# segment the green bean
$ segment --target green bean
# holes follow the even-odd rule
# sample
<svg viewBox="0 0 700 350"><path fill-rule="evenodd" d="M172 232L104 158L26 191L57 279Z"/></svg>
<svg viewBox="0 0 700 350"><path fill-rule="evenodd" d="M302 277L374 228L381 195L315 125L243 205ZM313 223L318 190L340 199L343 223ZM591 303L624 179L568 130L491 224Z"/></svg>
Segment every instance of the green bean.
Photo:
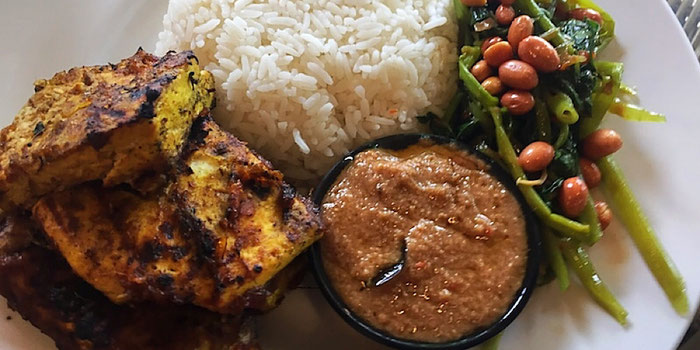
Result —
<svg viewBox="0 0 700 350"><path fill-rule="evenodd" d="M579 119L579 115L575 108L572 100L568 95L558 91L551 91L545 94L545 100L549 110L559 122L570 125L576 123Z"/></svg>
<svg viewBox="0 0 700 350"><path fill-rule="evenodd" d="M571 240L566 240L561 243L562 252L565 258L576 274L583 285L596 302L621 324L624 325L627 323L627 317L628 313L608 288L597 273L586 251L577 243Z"/></svg>
<svg viewBox="0 0 700 350"><path fill-rule="evenodd" d="M682 315L688 312L689 307L685 283L675 265L662 245L648 221L626 180L621 170L611 157L607 157L596 162L601 172L604 186L615 208L617 216L626 227L638 250L655 278L666 294L676 312Z"/></svg>
<svg viewBox="0 0 700 350"><path fill-rule="evenodd" d="M568 270L562 255L559 245L559 238L554 235L550 228L546 226L541 227L542 236L544 243L545 251L547 255L550 266L556 277L560 288L563 291L567 290L570 283L569 281Z"/></svg>
<svg viewBox="0 0 700 350"><path fill-rule="evenodd" d="M602 230L599 223L598 216L593 199L589 194L586 204L583 211L579 217L578 220L584 224L588 224L590 228L589 233L586 238L583 242L590 246L598 242L602 236Z"/></svg>
<svg viewBox="0 0 700 350"><path fill-rule="evenodd" d="M540 98L541 93L538 88L535 92L535 108L536 126L537 136L539 140L544 142L551 143L551 123L548 111L545 103Z"/></svg>
<svg viewBox="0 0 700 350"><path fill-rule="evenodd" d="M555 230L573 238L582 239L588 234L589 226L569 219L557 214L552 213L551 210L532 187L524 184L519 184L518 187L526 201L533 211L540 219L544 223ZM494 107L489 109L491 115L494 122L496 141L498 147L498 151L512 176L516 180L525 176L524 172L518 163L516 154L505 130L502 124L500 109Z"/></svg>
<svg viewBox="0 0 700 350"><path fill-rule="evenodd" d="M491 338L484 342L480 347L481 350L496 350L498 349L501 337L502 337L503 332L499 333Z"/></svg>
<svg viewBox="0 0 700 350"><path fill-rule="evenodd" d="M499 101L497 98L488 93L478 81L471 73L468 69L476 62L471 62L473 56L465 53L459 58L459 77L463 82L465 87L475 100L479 101L484 107L493 107L498 105Z"/></svg>
<svg viewBox="0 0 700 350"><path fill-rule="evenodd" d="M598 129L605 115L612 105L617 95L619 94L623 69L623 63L600 61L595 61L594 65L599 75L603 76L601 86L598 87L592 96L592 101L593 109L590 117L586 118L582 118L579 131L579 137L582 139L594 131Z"/></svg>
<svg viewBox="0 0 700 350"><path fill-rule="evenodd" d="M567 124L562 124L560 125L559 134L553 146L556 150L562 147L566 142L568 138L569 134L569 125Z"/></svg>
<svg viewBox="0 0 700 350"><path fill-rule="evenodd" d="M516 0L514 7L522 13L526 14L534 19L536 23L540 26L542 32L546 32L556 28L556 27L544 13L537 3L533 0ZM555 47L565 43L565 38L558 30L552 34L551 42Z"/></svg>

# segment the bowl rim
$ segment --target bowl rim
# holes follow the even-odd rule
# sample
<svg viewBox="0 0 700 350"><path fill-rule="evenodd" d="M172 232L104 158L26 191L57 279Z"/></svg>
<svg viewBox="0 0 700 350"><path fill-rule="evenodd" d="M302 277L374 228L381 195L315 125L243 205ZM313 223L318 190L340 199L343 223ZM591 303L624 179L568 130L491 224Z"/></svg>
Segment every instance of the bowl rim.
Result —
<svg viewBox="0 0 700 350"><path fill-rule="evenodd" d="M424 342L399 338L373 326L352 311L335 290L325 271L321 254L320 240L316 242L308 249L314 277L325 298L346 323L362 334L382 344L400 349L428 349L453 350L469 348L478 345L500 333L520 314L536 287L542 255L542 241L538 226L530 209L510 174L498 164L480 152L454 139L437 135L421 133L409 133L407 134L398 134L380 138L366 143L343 156L322 179L313 191L312 200L319 208L319 212L322 216L322 202L327 192L335 183L337 178L354 159L357 154L371 149L382 148L396 150L403 149L423 141L428 141L438 145L452 144L485 162L489 167L488 173L502 183L518 202L525 218L528 249L526 268L522 283L504 314L487 327L473 332L455 340L440 343Z"/></svg>

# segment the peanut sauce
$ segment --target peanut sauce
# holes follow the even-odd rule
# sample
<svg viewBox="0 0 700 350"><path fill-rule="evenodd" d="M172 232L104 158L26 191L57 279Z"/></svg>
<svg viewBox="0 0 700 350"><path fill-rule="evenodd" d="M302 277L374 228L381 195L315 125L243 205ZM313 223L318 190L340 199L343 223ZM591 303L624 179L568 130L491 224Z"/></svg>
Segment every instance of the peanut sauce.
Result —
<svg viewBox="0 0 700 350"><path fill-rule="evenodd" d="M427 342L444 342L458 339L492 324L506 312L523 281L528 251L525 220L517 200L498 180L488 173L488 165L476 157L451 145L437 145L424 141L403 150L372 149L359 153L339 177L324 198L321 213L327 228L321 246L324 268L335 290L354 313L376 328L402 339ZM385 284L373 286L369 283L381 270L398 262L405 258L402 270Z"/></svg>

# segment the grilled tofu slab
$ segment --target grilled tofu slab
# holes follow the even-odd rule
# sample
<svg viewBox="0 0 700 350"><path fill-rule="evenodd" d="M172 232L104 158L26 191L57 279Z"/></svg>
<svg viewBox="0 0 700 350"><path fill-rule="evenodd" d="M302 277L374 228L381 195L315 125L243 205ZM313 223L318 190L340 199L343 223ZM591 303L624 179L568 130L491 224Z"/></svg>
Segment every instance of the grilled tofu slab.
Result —
<svg viewBox="0 0 700 350"><path fill-rule="evenodd" d="M127 306L114 304L102 294L76 275L62 257L52 250L31 243L25 244L29 233L16 231L27 226L20 224L2 231L4 238L15 243L0 247L0 294L7 298L9 306L54 340L59 350L83 350L94 349L127 350L137 349L164 350L189 350L196 349L219 350L254 350L259 349L249 316L244 314L234 315L223 315L190 305L159 305L152 303ZM10 238L5 233L15 234Z"/></svg>
<svg viewBox="0 0 700 350"><path fill-rule="evenodd" d="M320 221L317 210L283 181L281 173L231 135L225 132L208 116L196 120L186 144L162 190L146 195L124 188L103 189L99 184L89 184L44 196L33 208L34 217L76 273L116 303L130 303L147 300L155 300L190 303L218 312L233 314L245 309L266 310L276 305L279 294L269 293L271 283L288 283L273 277L285 268L291 261L320 236Z"/></svg>
<svg viewBox="0 0 700 350"><path fill-rule="evenodd" d="M57 74L49 80L40 80L35 83L35 93L18 113L11 125L0 131L0 208L9 211L17 207L30 208L39 197L47 193L91 180L99 180L106 186L131 182L147 171L157 171L167 168L168 162L177 155L195 118L214 104L214 82L210 73L201 69L193 52L169 53L160 59L139 49L136 54L116 64L75 68Z"/></svg>

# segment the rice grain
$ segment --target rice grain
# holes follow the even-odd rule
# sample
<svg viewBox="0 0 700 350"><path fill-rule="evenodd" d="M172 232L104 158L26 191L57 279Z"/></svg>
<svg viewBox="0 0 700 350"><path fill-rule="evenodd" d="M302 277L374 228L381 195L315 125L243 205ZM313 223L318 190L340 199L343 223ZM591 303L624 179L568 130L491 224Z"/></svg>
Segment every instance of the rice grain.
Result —
<svg viewBox="0 0 700 350"><path fill-rule="evenodd" d="M193 50L203 64L216 77L218 107L213 113L217 121L274 163L291 179L299 181L315 181L347 151L371 139L396 133L420 131L422 127L415 118L428 111L439 112L445 108L456 89L457 30L451 0L335 0L331 1L247 0L171 0L163 22L163 31L159 34L156 52L161 55L170 50Z"/></svg>

